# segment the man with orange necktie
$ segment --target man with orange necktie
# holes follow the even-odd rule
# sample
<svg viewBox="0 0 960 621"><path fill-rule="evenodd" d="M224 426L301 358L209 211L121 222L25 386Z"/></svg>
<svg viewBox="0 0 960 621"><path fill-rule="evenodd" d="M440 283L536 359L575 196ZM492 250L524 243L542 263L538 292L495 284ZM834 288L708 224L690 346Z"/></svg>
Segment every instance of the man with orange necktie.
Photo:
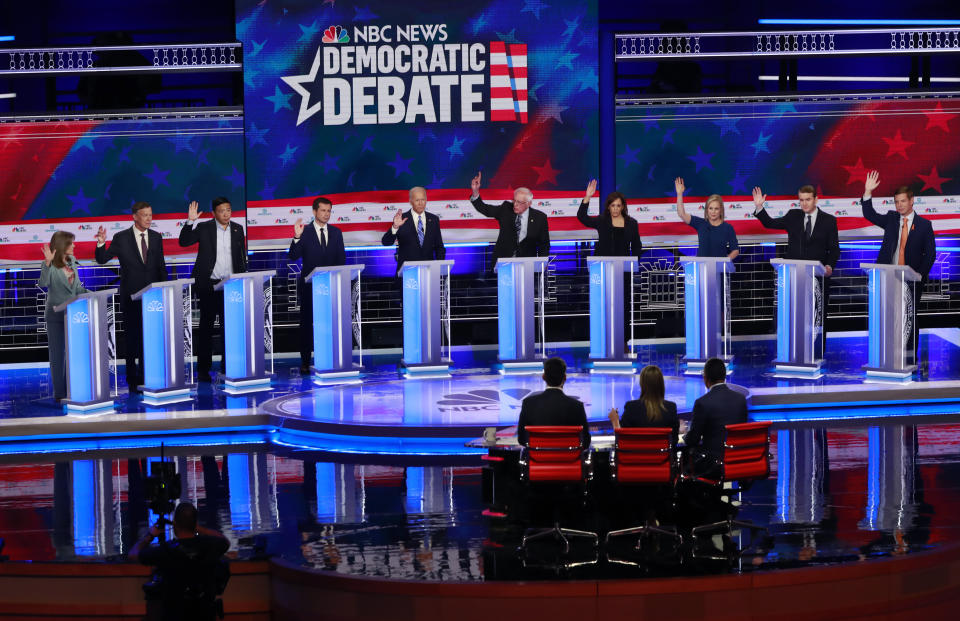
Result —
<svg viewBox="0 0 960 621"><path fill-rule="evenodd" d="M889 211L884 214L877 214L872 205L872 193L879 185L879 171L872 171L867 175L862 203L863 216L871 223L884 229L883 241L876 262L883 264L908 265L921 276L922 280L918 283L914 283L914 310L918 311L923 288L936 257L935 238L931 221L916 214L913 209L914 197L912 189L907 186L900 186L894 194L895 211ZM914 343L916 343L919 361L919 343L918 320L914 320Z"/></svg>

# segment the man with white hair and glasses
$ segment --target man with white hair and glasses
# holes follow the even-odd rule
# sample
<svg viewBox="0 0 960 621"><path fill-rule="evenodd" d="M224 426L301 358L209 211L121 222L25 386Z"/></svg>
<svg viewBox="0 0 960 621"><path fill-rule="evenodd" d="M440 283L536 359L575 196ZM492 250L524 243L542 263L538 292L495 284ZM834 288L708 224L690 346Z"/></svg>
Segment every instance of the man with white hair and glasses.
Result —
<svg viewBox="0 0 960 621"><path fill-rule="evenodd" d="M483 203L479 194L482 173L478 173L471 181L471 202L477 211L487 217L496 218L499 224L499 232L493 253L494 264L499 258L545 256L549 254L550 241L546 214L530 207L533 199L533 193L528 188L517 188L514 192L514 201L503 201L499 206Z"/></svg>

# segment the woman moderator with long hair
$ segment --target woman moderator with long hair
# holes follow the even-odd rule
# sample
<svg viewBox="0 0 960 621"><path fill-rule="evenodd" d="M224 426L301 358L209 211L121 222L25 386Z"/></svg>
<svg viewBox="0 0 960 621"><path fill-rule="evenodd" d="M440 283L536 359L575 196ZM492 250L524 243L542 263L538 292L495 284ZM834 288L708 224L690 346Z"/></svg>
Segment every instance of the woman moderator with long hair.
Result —
<svg viewBox="0 0 960 621"><path fill-rule="evenodd" d="M725 221L724 206L722 198L719 194L714 194L708 197L704 209L706 218L701 218L687 213L684 207L683 196L685 185L683 179L679 177L674 180L677 194L677 214L684 222L694 228L698 235L698 257L727 257L734 260L739 253L738 241L733 227Z"/></svg>
<svg viewBox="0 0 960 621"><path fill-rule="evenodd" d="M679 426L676 403L665 399L665 385L663 376L660 368L654 365L648 365L641 370L640 377L641 394L639 399L626 402L622 419L618 419L618 412L616 408L612 408L608 414L614 429L621 427L668 427L672 429L673 444L677 445Z"/></svg>
<svg viewBox="0 0 960 621"><path fill-rule="evenodd" d="M598 237L594 255L599 256L635 256L639 258L642 248L637 221L628 215L626 198L619 192L612 192L607 196L604 207L598 216L587 216L590 199L596 191L597 182L595 178L589 182L585 195L578 210L577 217L583 226L598 230Z"/></svg>
<svg viewBox="0 0 960 621"><path fill-rule="evenodd" d="M74 233L56 231L48 244L42 244L43 259L38 286L47 288L47 295L45 313L51 376L55 402L67 397L66 385L64 311L57 312L52 309L87 291L80 281L77 269L77 262L74 256Z"/></svg>

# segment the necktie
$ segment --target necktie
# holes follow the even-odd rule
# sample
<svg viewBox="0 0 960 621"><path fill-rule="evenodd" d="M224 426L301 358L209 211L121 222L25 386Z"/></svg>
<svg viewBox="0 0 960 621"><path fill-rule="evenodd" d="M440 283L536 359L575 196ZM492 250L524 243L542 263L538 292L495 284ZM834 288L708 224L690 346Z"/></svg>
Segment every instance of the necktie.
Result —
<svg viewBox="0 0 960 621"><path fill-rule="evenodd" d="M806 218L805 228L804 229L805 237L809 240L812 234L812 219L811 215L807 215Z"/></svg>
<svg viewBox="0 0 960 621"><path fill-rule="evenodd" d="M518 242L520 241L521 225L521 215L517 214L515 220L515 230Z"/></svg>
<svg viewBox="0 0 960 621"><path fill-rule="evenodd" d="M146 238L146 234L144 231L141 235L141 253L144 264L146 264L147 260L147 251L148 253Z"/></svg>
<svg viewBox="0 0 960 621"><path fill-rule="evenodd" d="M425 234L423 224L423 220L422 216L418 215L417 217L418 223L417 228L417 232L419 243L422 247L424 240L424 236Z"/></svg>
<svg viewBox="0 0 960 621"><path fill-rule="evenodd" d="M905 265L905 247L909 231L908 228L908 218L903 216L900 235L899 254L897 264L900 265Z"/></svg>
<svg viewBox="0 0 960 621"><path fill-rule="evenodd" d="M326 243L325 228L321 228L320 231L320 241L321 249L325 249L327 244Z"/></svg>

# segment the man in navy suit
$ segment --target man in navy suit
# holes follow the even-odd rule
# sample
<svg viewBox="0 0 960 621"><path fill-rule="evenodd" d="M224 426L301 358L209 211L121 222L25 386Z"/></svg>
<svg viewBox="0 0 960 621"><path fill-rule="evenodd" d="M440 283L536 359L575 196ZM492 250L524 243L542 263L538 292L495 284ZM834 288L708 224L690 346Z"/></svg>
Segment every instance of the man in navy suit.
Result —
<svg viewBox="0 0 960 621"><path fill-rule="evenodd" d="M199 326L194 338L197 348L198 374L199 381L209 382L212 360L212 344L215 319L219 317L220 332L222 337L224 324L224 301L223 290L215 291L213 286L233 274L247 271L246 242L243 227L239 224L231 221L232 207L227 197L218 197L212 200L213 218L202 223L198 220L200 215L198 201L191 202L188 207L188 222L180 229L179 246L184 247L199 244L196 260L191 274L195 281L194 289L197 293L200 316ZM226 370L224 347L221 369Z"/></svg>
<svg viewBox="0 0 960 621"><path fill-rule="evenodd" d="M151 283L164 281L168 278L162 244L162 236L150 228L152 223L152 208L148 202L139 201L132 204L133 226L116 233L107 247L106 242L106 229L102 226L98 228L95 255L96 263L103 264L114 258L118 259L120 266L120 281L119 292L126 345L126 379L130 392L139 392L139 387L143 382L143 335L141 302L130 297Z"/></svg>
<svg viewBox="0 0 960 621"><path fill-rule="evenodd" d="M877 213L872 204L872 193L879 185L879 171L871 171L866 178L862 205L863 217L885 231L876 262L882 264L908 265L920 275L922 280L918 283L913 283L914 303L913 340L919 357L919 335L917 315L923 288L936 257L935 236L931 221L916 214L913 209L914 199L913 190L907 186L901 186L894 193L895 211L890 210L883 214Z"/></svg>
<svg viewBox="0 0 960 621"><path fill-rule="evenodd" d="M589 446L591 438L584 406L582 402L564 394L562 389L566 379L566 364L561 358L553 357L544 362L543 379L548 386L543 392L526 397L522 403L517 430L518 444L525 445L528 440L527 426L553 425L560 426L581 426L581 443L584 448Z"/></svg>
<svg viewBox="0 0 960 621"><path fill-rule="evenodd" d="M397 244L398 248L396 253L397 269L398 275L402 264L408 261L442 260L445 256L445 248L443 244L439 217L425 210L427 199L426 190L421 187L413 187L408 194L412 210L405 213L398 210L395 215L391 227L382 236L382 244L386 246Z"/></svg>
<svg viewBox="0 0 960 621"><path fill-rule="evenodd" d="M746 400L742 394L729 388L725 382L726 370L723 361L717 358L711 358L705 364L703 372L704 383L709 391L695 401L690 427L684 438L685 449L692 459L693 469L696 474L713 478L719 475L718 460L722 457L725 425L744 423L748 420Z"/></svg>
<svg viewBox="0 0 960 621"><path fill-rule="evenodd" d="M482 201L479 194L481 179L481 172L471 180L471 202L477 211L485 216L498 219L499 231L493 253L493 264L500 258L545 256L549 255L550 243L548 225L546 214L530 207L533 199L532 192L526 188L516 188L513 201L505 201L498 205L491 205Z"/></svg>
<svg viewBox="0 0 960 621"><path fill-rule="evenodd" d="M302 258L302 267L297 281L300 312L300 335L301 372L308 374L313 351L313 322L312 291L309 284L305 279L316 267L340 266L346 263L343 235L339 228L328 224L332 211L332 201L325 197L319 197L314 200L312 205L314 217L310 226L305 226L299 218L294 226L294 236L288 252L288 257L292 262Z"/></svg>

